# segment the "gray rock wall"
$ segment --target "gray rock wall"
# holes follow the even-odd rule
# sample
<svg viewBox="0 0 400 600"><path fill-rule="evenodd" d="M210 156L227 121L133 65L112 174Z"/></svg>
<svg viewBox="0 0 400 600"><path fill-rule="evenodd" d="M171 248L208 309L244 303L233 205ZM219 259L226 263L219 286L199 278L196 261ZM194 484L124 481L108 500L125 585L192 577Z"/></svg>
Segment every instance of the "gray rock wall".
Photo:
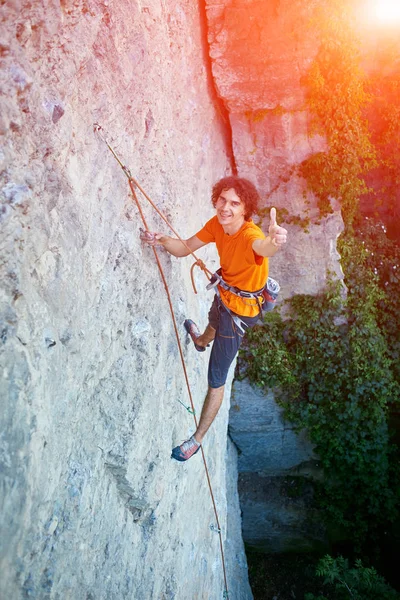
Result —
<svg viewBox="0 0 400 600"><path fill-rule="evenodd" d="M189 404L165 295L151 249L140 246L138 235L141 222L129 194L127 179L93 129L93 122L100 122L118 153L183 237L192 235L212 214L209 198L211 184L227 172L229 165L219 119L210 97L210 80L203 59L202 33L197 5L188 0L124 2L90 0L38 2L12 0L1 5L1 116L0 121L1 259L1 512L2 518L0 596L5 599L142 600L222 599L224 587L218 536L211 528L215 521L200 455L183 465L170 460L170 449L193 433L193 418L176 400ZM227 462L226 435L229 399L229 388L223 407L204 445L225 545L231 599L251 599L241 538L234 472ZM186 315L205 325L210 297L203 291L204 277L196 272L199 295L195 297L190 286L190 259L179 260L160 254L180 327ZM180 331L196 408L200 412L205 391L207 356L197 355ZM165 226L146 203L143 208L151 228L165 231ZM209 250L199 253L212 270L217 257ZM226 533L228 519L234 536Z"/></svg>
<svg viewBox="0 0 400 600"><path fill-rule="evenodd" d="M274 390L264 393L261 389L253 386L245 379L241 381L235 381L232 390L231 404L229 420L229 434L238 452L239 491L240 501L243 517L243 538L251 546L268 553L328 551L329 547L328 537L321 514L313 506L314 491L313 480L322 477L322 472L313 448L305 432L295 432L291 424L284 419L283 411L276 402Z"/></svg>
<svg viewBox="0 0 400 600"><path fill-rule="evenodd" d="M241 381L236 380L233 385L229 421L229 430L230 436L239 451L238 468L240 472L258 472L268 476L281 475L288 472L299 465L316 459L312 446L305 432L299 434L295 432L292 425L283 418L283 410L276 403L274 391L270 390L266 393L254 386L245 379Z"/></svg>
<svg viewBox="0 0 400 600"><path fill-rule="evenodd" d="M249 472L239 474L239 486L240 502L243 513L243 525L244 539L248 545L269 554L286 553L325 553L331 550L322 513L314 508L314 490L310 480L291 475L281 476L270 476L259 473Z"/></svg>

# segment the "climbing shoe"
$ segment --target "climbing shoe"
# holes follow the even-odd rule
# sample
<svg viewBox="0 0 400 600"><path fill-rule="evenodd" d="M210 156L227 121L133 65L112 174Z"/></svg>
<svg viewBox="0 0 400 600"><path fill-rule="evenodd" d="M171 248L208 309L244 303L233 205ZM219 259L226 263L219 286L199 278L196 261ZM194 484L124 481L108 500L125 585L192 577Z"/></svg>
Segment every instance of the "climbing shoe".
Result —
<svg viewBox="0 0 400 600"><path fill-rule="evenodd" d="M182 462L187 460L199 451L201 445L195 439L193 435L191 438L179 446L173 448L172 452L171 457L178 461Z"/></svg>
<svg viewBox="0 0 400 600"><path fill-rule="evenodd" d="M206 347L198 345L196 343L197 338L200 336L200 332L197 326L191 319L188 319L184 321L184 326L186 330L190 336L193 342L195 347L198 352L204 352L206 349Z"/></svg>

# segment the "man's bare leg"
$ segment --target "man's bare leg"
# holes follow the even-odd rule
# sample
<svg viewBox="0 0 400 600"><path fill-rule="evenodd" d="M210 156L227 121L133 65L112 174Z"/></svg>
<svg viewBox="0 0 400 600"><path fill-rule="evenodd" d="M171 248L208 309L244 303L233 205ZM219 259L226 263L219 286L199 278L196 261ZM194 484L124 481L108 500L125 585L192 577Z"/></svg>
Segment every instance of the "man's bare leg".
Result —
<svg viewBox="0 0 400 600"><path fill-rule="evenodd" d="M208 324L205 330L196 340L196 344L202 346L206 347L208 344L214 340L216 334L216 330L209 324Z"/></svg>
<svg viewBox="0 0 400 600"><path fill-rule="evenodd" d="M215 418L220 408L224 394L224 386L217 388L208 387L208 391L202 410L198 427L194 435L195 440L200 444L201 444L205 435Z"/></svg>
<svg viewBox="0 0 400 600"><path fill-rule="evenodd" d="M197 430L193 436L182 444L172 449L171 458L181 462L189 459L200 450L204 436L214 420L220 408L223 399L224 391L224 386L217 388L213 388L209 387L202 411Z"/></svg>

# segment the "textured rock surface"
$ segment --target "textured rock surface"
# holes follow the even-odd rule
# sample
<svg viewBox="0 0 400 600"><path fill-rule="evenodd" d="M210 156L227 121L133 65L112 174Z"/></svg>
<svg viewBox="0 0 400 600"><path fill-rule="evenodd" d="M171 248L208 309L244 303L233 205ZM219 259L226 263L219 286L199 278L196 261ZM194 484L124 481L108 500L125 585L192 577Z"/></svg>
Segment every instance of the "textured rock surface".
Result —
<svg viewBox="0 0 400 600"><path fill-rule="evenodd" d="M230 436L239 451L238 468L240 472L261 472L265 475L281 475L302 463L315 459L312 446L304 433L300 435L296 434L290 424L283 419L282 410L276 403L272 389L266 395L258 388L251 386L247 380L235 381L232 389L231 406L229 420L229 430Z"/></svg>
<svg viewBox="0 0 400 600"><path fill-rule="evenodd" d="M304 93L300 85L300 79L304 71L312 61L317 49L315 38L310 35L309 19L315 2L304 3L300 0L274 0L267 2L260 0L206 0L209 27L210 55L213 61L213 72L220 94L225 100L230 113L243 113L248 110L252 112L261 108L273 108L279 104L286 109L298 109L304 99Z"/></svg>
<svg viewBox="0 0 400 600"><path fill-rule="evenodd" d="M210 80L203 62L201 32L197 5L189 1L103 2L92 0L33 2L15 0L1 5L1 26L5 36L1 44L1 297L1 483L2 546L0 595L4 598L96 600L117 598L170 600L222 598L223 582L218 535L209 528L215 521L200 455L186 465L170 461L170 449L193 432L193 419L176 400L188 401L166 299L151 249L140 246L138 214L129 197L127 180L103 143L93 133L93 121L100 121L120 156L184 237L190 235L212 215L209 199L210 185L229 168L218 116L210 98ZM251 598L239 528L239 513L233 492L235 473L227 468L226 436L229 390L225 402L204 446L226 545L226 562L234 600ZM210 299L203 291L196 299L191 291L188 258L180 261L161 254L179 325L187 314L204 325ZM183 343L197 411L201 408L205 388L207 359ZM145 205L150 228L166 230L157 216ZM211 269L216 255L202 252ZM227 519L232 525L235 538L226 533ZM202 290L203 278L197 273L198 288Z"/></svg>
<svg viewBox="0 0 400 600"><path fill-rule="evenodd" d="M312 446L305 433L298 434L294 432L292 426L283 418L282 409L276 404L272 389L266 395L258 388L251 386L247 380L233 382L229 423L229 433L239 453L238 459L240 503L243 515L243 535L246 543L269 553L319 551L328 547L326 531L322 523L321 514L313 509L313 479L321 477L321 470Z"/></svg>
<svg viewBox="0 0 400 600"><path fill-rule="evenodd" d="M305 183L297 174L296 166L314 153L326 149L325 141L319 136L310 134L308 115L305 110L305 90L300 82L312 62L318 47L316 33L312 29L310 19L315 2L284 0L266 2L259 0L207 0L207 10L212 68L217 88L229 111L235 160L239 173L255 182L261 191L265 205L287 209L291 215L303 217L307 215L313 220L318 216L315 198L304 191ZM298 293L316 294L325 287L327 270L342 278L336 247L336 240L343 227L340 211L336 212L318 225L312 224L307 235L299 226L289 225L290 245L271 261L271 275L282 283L282 297L289 297Z"/></svg>
<svg viewBox="0 0 400 600"><path fill-rule="evenodd" d="M303 478L295 477L271 477L256 473L240 473L239 478L239 487L240 501L243 513L243 526L246 542L251 546L267 553L277 553L326 552L330 548L321 514L313 508L313 488L309 481Z"/></svg>

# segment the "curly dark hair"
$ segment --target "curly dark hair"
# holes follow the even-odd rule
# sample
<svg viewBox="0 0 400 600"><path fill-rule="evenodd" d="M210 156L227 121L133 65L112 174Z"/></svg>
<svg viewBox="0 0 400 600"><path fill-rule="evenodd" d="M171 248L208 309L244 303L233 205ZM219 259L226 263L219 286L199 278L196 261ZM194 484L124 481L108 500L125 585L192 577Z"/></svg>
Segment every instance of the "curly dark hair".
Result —
<svg viewBox="0 0 400 600"><path fill-rule="evenodd" d="M222 191L233 188L238 197L242 200L245 206L245 212L244 217L246 221L249 221L251 217L257 210L260 200L259 194L253 183L246 179L236 176L229 176L220 180L213 186L211 200L214 207L215 208L218 199Z"/></svg>

